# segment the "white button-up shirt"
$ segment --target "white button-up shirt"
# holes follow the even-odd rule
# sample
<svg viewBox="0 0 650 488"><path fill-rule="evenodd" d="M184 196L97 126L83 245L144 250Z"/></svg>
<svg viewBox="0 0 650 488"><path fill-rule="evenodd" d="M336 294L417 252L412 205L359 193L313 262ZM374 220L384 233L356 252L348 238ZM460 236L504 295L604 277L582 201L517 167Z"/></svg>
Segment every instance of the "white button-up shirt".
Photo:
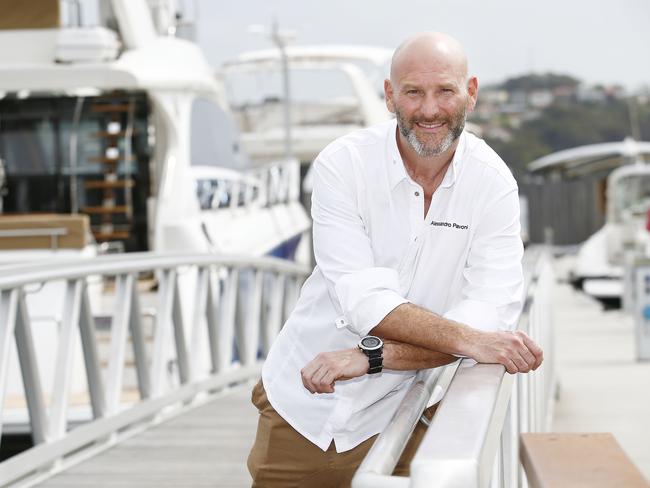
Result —
<svg viewBox="0 0 650 488"><path fill-rule="evenodd" d="M408 301L455 321L486 330L513 328L521 309L523 294L522 256L517 185L505 163L480 139L464 131L443 181L433 195L428 213L424 218L424 189L408 176L397 147L395 119L342 137L325 148L315 161L312 206L314 249L317 265L305 283L296 306L273 345L264 366L262 376L268 399L277 412L301 434L325 451L333 439L338 452L347 451L385 428L412 381L415 371L392 371L336 382L334 394L311 394L302 384L300 370L320 352L352 348L397 306Z"/></svg>

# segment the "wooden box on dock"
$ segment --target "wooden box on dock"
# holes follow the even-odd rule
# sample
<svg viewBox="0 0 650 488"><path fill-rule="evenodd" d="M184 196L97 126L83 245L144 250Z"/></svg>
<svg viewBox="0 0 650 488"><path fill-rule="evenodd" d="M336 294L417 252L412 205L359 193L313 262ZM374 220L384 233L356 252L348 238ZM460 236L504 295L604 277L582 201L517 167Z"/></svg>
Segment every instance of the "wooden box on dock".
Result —
<svg viewBox="0 0 650 488"><path fill-rule="evenodd" d="M87 245L89 240L89 217L85 215L43 214L27 214L23 215L0 215L0 250L52 249L81 249Z"/></svg>

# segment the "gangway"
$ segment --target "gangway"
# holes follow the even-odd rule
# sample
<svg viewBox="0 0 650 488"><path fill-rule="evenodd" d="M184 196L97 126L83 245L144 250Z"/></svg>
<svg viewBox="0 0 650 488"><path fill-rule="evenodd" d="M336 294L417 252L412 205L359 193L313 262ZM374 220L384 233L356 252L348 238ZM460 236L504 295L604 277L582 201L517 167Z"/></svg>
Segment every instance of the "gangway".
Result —
<svg viewBox="0 0 650 488"><path fill-rule="evenodd" d="M308 270L299 265L269 258L255 259L209 255L151 255L143 254L46 265L13 267L0 277L0 353L4 359L15 330L35 447L0 463L0 485L5 486L216 486L248 486L245 458L253 441L257 414L250 403L251 384L258 378L263 357L292 306ZM530 247L525 256L527 300L519 325L545 348L546 365L530 375L511 376L499 365L477 365L466 359L447 367L419 372L406 398L356 474L353 486L480 487L527 486L517 458L518 433L547 430L554 383L549 312L553 273L545 253ZM37 284L63 282L66 290L54 373L56 386L48 406L40 386L37 357L26 295ZM111 358L106 372L99 367L94 339L92 287L99 277L113 277L115 291L111 329ZM79 426L69 426L67 401L73 365L70 354L76 333L80 333L85 367L89 381L88 396L89 419ZM390 476L393 467L432 393L443 400L414 460L410 479ZM156 307L152 344L142 338L142 304L152 293L138 286L138 276L154 276ZM140 397L128 404L121 400L125 351L131 335ZM0 380L6 381L7 361L1 363ZM467 428L454 431L454 443L450 446L450 433L461 424Z"/></svg>

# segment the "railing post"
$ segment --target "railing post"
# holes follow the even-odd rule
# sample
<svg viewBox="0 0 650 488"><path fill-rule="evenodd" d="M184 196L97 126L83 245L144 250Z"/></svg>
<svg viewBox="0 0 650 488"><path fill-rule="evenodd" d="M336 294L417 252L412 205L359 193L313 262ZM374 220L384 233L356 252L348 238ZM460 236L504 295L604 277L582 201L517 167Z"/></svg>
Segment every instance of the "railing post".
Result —
<svg viewBox="0 0 650 488"><path fill-rule="evenodd" d="M91 311L88 296L85 280L82 280L82 288L81 305L79 327L88 385L88 389L94 418L104 417L106 413L106 403L97 349L97 344L95 331L96 327L95 321Z"/></svg>
<svg viewBox="0 0 650 488"><path fill-rule="evenodd" d="M107 412L110 414L117 412L119 408L124 367L125 354L128 332L129 321L131 314L131 310L132 288L134 284L134 280L132 275L120 275L115 278L116 293L115 294L114 313L112 319L111 330L110 356L107 377L107 391L106 395L107 407Z"/></svg>
<svg viewBox="0 0 650 488"><path fill-rule="evenodd" d="M139 391L141 399L146 399L150 398L152 394L151 387L151 376L147 359L146 348L146 344L142 321L142 315L138 291L135 285L137 275L131 275L131 279L133 283L131 287L130 314L129 322L133 348Z"/></svg>
<svg viewBox="0 0 650 488"><path fill-rule="evenodd" d="M282 325L282 318L284 307L285 289L286 275L281 273L268 274L268 279L266 283L266 305L264 309L265 312L262 325L262 344L263 350L266 354L270 349L272 342L279 332Z"/></svg>
<svg viewBox="0 0 650 488"><path fill-rule="evenodd" d="M83 286L82 279L67 280L61 327L58 344L52 395L52 404L50 418L50 435L52 439L59 439L66 433L69 395L73 369L73 362L75 355L77 342L76 340L80 321Z"/></svg>
<svg viewBox="0 0 650 488"><path fill-rule="evenodd" d="M192 359L190 371L192 380L204 377L206 371L204 369L204 351L203 342L207 336L211 351L210 336L209 330L204 329L209 311L207 310L208 298L210 291L210 269L207 267L200 267L197 271L195 295L195 306L193 312L191 328L190 348ZM208 322L208 329L210 327Z"/></svg>
<svg viewBox="0 0 650 488"><path fill-rule="evenodd" d="M0 293L0 439L2 434L3 420L3 411L9 363L10 346L13 340L17 314L18 298L18 289L11 290L2 290Z"/></svg>
<svg viewBox="0 0 650 488"><path fill-rule="evenodd" d="M218 307L220 306L219 283L216 270L208 269L207 291L206 316L211 368L210 372L214 374L219 370L219 336L218 329L219 325L218 316Z"/></svg>
<svg viewBox="0 0 650 488"><path fill-rule="evenodd" d="M227 269L227 275L223 281L223 285L221 303L222 303L219 320L219 334L220 341L218 345L218 372L222 372L228 369L232 362L235 324L239 277L239 270L233 267Z"/></svg>
<svg viewBox="0 0 650 488"><path fill-rule="evenodd" d="M252 269L246 271L246 280L247 292L245 297L240 296L241 312L241 318L237 332L237 342L241 363L244 365L253 365L256 361L259 348L260 325L263 273ZM243 280L240 277L240 287Z"/></svg>
<svg viewBox="0 0 650 488"><path fill-rule="evenodd" d="M16 343L29 415L33 444L39 444L44 442L48 439L47 430L47 420L36 356L31 329L30 321L25 301L24 291L20 288L19 292L15 330Z"/></svg>
<svg viewBox="0 0 650 488"><path fill-rule="evenodd" d="M175 269L166 269L161 272L159 280L158 301L158 312L156 316L151 374L151 385L152 389L151 393L154 398L161 396L165 392L165 387L164 383L168 369L170 346L169 342L172 317L172 312L174 296L174 286L176 273Z"/></svg>
<svg viewBox="0 0 650 488"><path fill-rule="evenodd" d="M187 344L185 336L185 330L178 284L177 274L176 273L172 284L173 288L173 298L172 315L174 331L175 345L179 374L180 383L185 384L189 382L190 376L190 365L188 357Z"/></svg>

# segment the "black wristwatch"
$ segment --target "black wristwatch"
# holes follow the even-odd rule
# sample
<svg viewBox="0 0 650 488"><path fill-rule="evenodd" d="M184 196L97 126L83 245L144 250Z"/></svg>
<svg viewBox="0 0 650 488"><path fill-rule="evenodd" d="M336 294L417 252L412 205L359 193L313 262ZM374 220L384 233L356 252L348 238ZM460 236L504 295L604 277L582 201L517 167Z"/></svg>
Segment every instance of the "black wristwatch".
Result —
<svg viewBox="0 0 650 488"><path fill-rule="evenodd" d="M368 357L369 363L369 367L368 374L376 374L382 372L383 362L383 342L379 337L373 336L365 336L358 344L359 349Z"/></svg>

